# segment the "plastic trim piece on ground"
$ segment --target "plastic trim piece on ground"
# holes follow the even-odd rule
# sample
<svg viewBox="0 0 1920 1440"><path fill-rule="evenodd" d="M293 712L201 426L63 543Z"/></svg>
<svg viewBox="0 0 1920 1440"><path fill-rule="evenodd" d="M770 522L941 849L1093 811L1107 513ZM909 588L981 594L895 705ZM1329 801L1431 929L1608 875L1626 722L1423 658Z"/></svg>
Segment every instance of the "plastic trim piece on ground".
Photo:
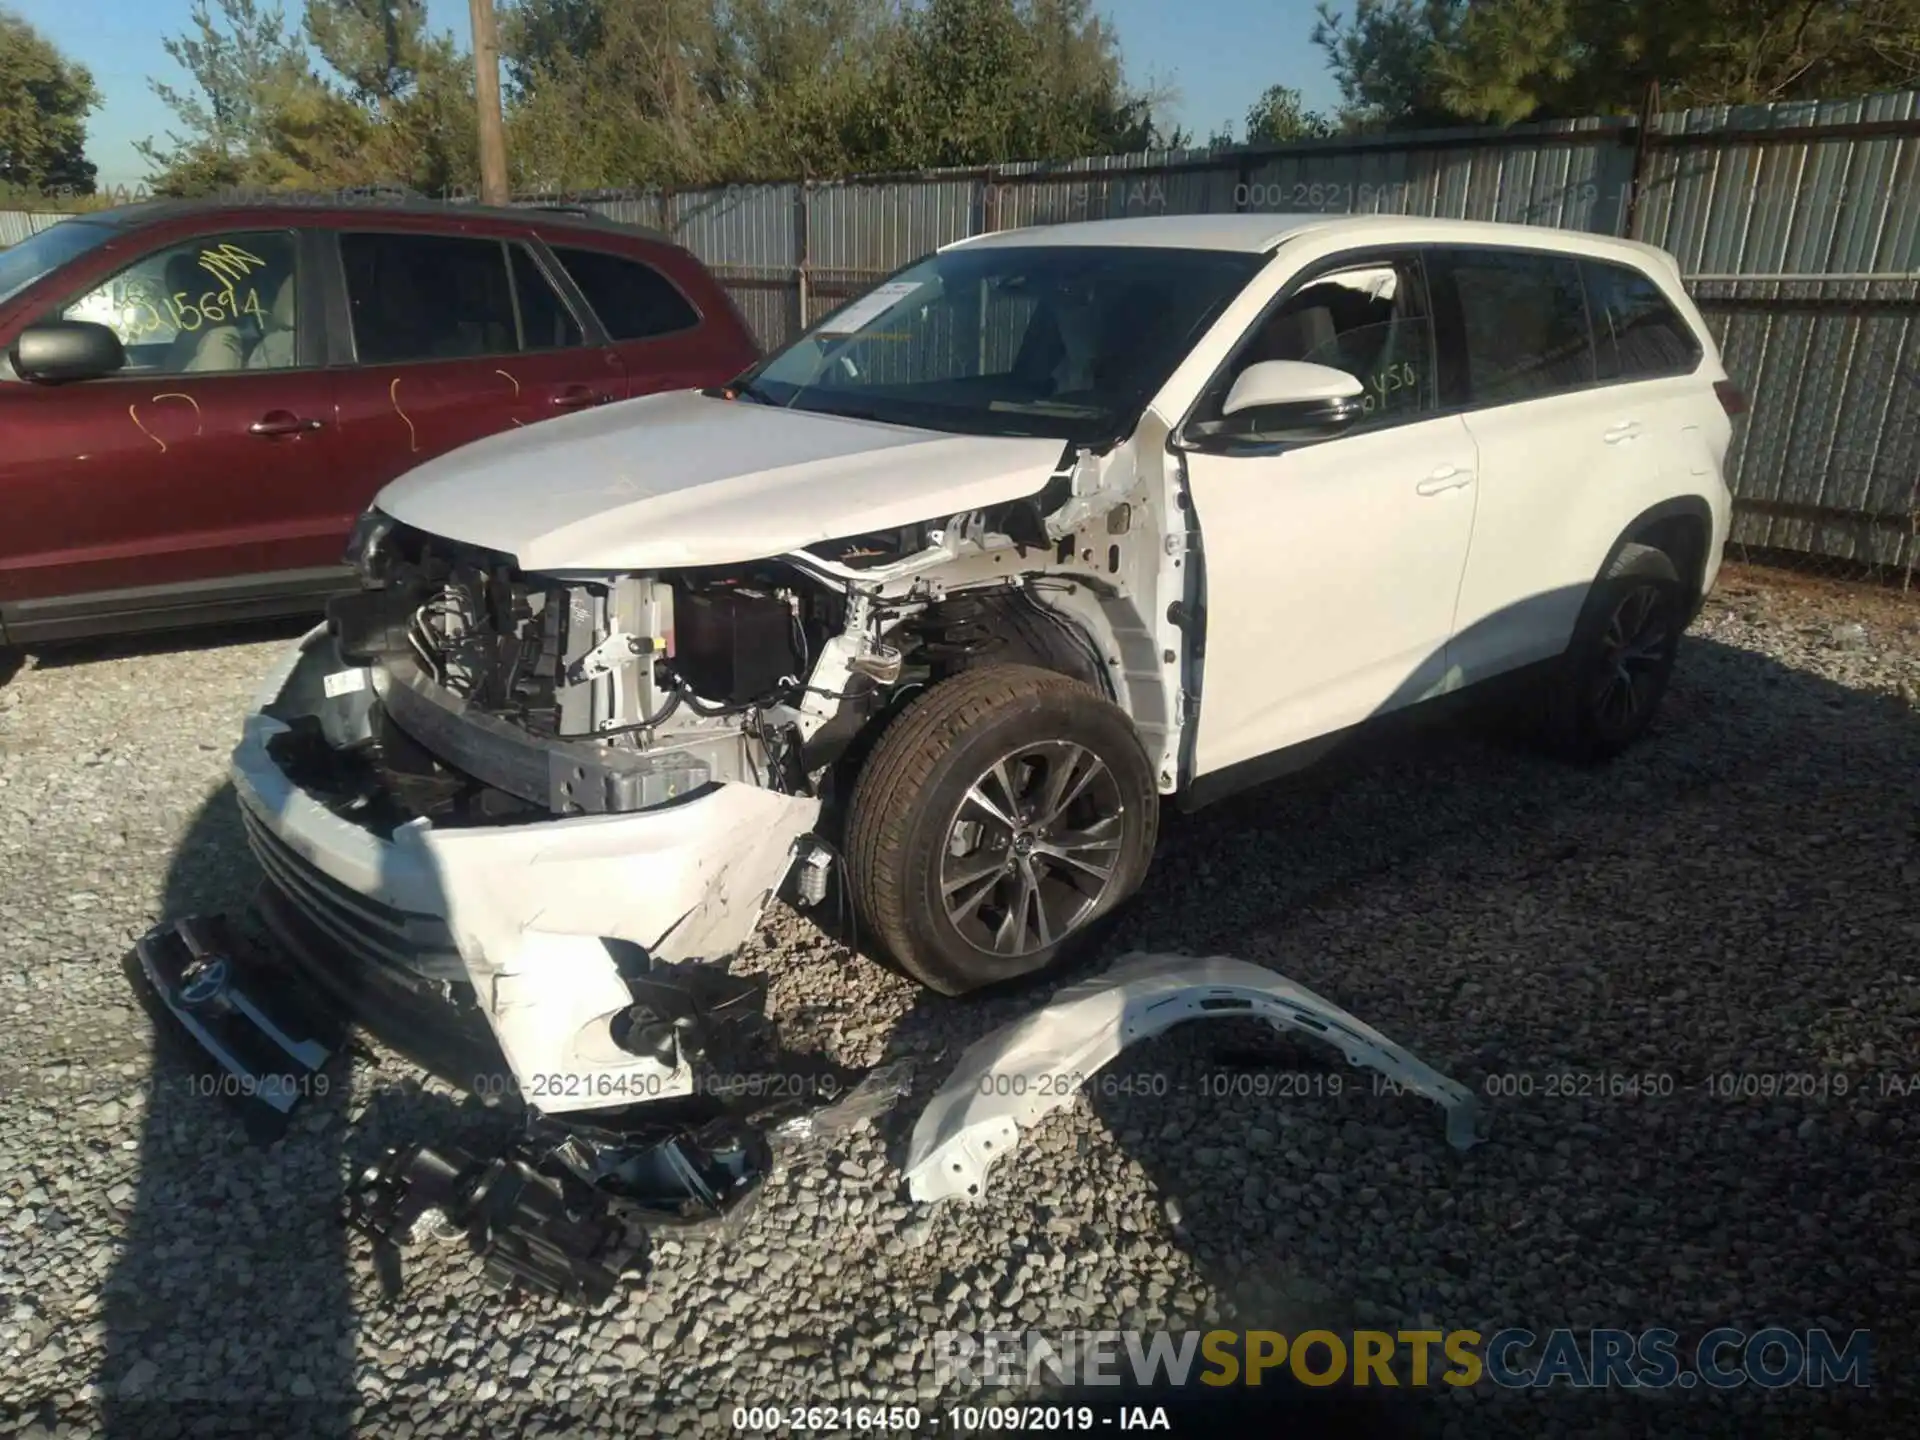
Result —
<svg viewBox="0 0 1920 1440"><path fill-rule="evenodd" d="M1122 957L1109 971L1063 989L1044 1007L971 1045L915 1124L905 1165L910 1195L919 1202L979 1198L992 1163L1018 1147L1020 1130L1070 1103L1082 1084L1130 1045L1158 1035L1180 1022L1199 1019L1258 1018L1279 1031L1293 1031L1319 1039L1342 1051L1349 1063L1378 1071L1397 1085L1433 1100L1445 1109L1448 1142L1463 1151L1485 1136L1485 1113L1470 1091L1435 1070L1347 1011L1269 969L1231 957L1195 957L1135 953Z"/></svg>

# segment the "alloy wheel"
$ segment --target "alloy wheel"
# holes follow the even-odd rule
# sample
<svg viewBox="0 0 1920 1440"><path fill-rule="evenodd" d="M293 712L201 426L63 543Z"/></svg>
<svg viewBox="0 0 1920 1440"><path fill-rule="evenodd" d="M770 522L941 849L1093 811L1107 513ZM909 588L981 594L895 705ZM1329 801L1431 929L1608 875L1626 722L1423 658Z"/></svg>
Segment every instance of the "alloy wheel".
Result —
<svg viewBox="0 0 1920 1440"><path fill-rule="evenodd" d="M947 920L966 941L982 951L1012 959L1054 945L1093 916L1113 884L1124 844L1126 818L1119 784L1105 761L1087 747L1068 741L1047 741L1024 746L995 761L970 786L950 819L937 882Z"/></svg>
<svg viewBox="0 0 1920 1440"><path fill-rule="evenodd" d="M1645 583L1626 592L1617 603L1602 634L1592 699L1594 718L1608 731L1617 733L1638 724L1657 702L1663 668L1672 656L1677 635L1661 586Z"/></svg>

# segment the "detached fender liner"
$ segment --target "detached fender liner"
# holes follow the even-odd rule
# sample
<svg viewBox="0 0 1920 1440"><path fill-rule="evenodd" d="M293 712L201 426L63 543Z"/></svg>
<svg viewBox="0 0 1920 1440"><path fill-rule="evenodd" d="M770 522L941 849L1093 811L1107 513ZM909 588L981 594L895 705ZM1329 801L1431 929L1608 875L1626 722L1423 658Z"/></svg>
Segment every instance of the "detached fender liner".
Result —
<svg viewBox="0 0 1920 1440"><path fill-rule="evenodd" d="M408 658L395 656L374 669L374 687L391 720L438 759L499 790L559 815L623 813L654 807L701 789L713 779L708 766L683 754L653 755L596 744L539 737L474 707L439 684Z"/></svg>
<svg viewBox="0 0 1920 1440"><path fill-rule="evenodd" d="M1063 989L1042 1008L971 1045L915 1124L905 1162L909 1193L917 1201L980 1197L990 1165L1017 1147L1020 1131L1071 1103L1079 1087L1127 1047L1193 1019L1256 1018L1280 1030L1305 1034L1335 1047L1353 1064L1368 1067L1444 1107L1448 1142L1463 1151L1484 1138L1487 1117L1474 1095L1348 1012L1270 969L1227 956L1202 958L1135 953L1122 957L1109 971Z"/></svg>

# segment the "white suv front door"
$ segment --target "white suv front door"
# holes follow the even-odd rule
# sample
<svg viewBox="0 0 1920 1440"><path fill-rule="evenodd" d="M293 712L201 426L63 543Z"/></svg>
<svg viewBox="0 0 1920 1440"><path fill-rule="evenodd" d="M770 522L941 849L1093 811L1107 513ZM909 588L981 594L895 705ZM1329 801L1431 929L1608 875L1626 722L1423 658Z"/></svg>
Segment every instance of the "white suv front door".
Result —
<svg viewBox="0 0 1920 1440"><path fill-rule="evenodd" d="M1203 549L1205 623L1193 768L1197 777L1319 738L1450 688L1446 651L1472 530L1478 463L1475 445L1459 415L1437 415L1430 315L1419 263L1411 254L1319 273L1297 284L1257 324L1204 394L1192 420L1213 419L1235 375L1255 361L1292 358L1344 368L1365 384L1371 409L1357 428L1317 443L1260 445L1259 438L1188 440L1184 458Z"/></svg>

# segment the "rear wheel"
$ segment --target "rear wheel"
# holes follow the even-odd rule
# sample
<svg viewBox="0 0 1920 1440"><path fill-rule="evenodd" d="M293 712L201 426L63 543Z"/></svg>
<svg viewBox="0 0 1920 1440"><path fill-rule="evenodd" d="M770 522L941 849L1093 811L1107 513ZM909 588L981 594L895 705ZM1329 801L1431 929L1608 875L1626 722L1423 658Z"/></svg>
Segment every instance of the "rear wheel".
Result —
<svg viewBox="0 0 1920 1440"><path fill-rule="evenodd" d="M1632 543L1625 545L1591 593L1566 654L1546 695L1543 738L1550 751L1576 763L1598 763L1613 757L1640 738L1650 725L1668 685L1687 618L1686 593L1671 558L1659 549Z"/></svg>
<svg viewBox="0 0 1920 1440"><path fill-rule="evenodd" d="M1149 864L1156 836L1158 797L1151 766L1128 717L1082 682L1037 667L999 666L965 672L932 688L890 726L859 774L849 813L847 860L862 916L902 969L933 989L954 995L1038 971L1066 959L1100 919L1136 891Z"/></svg>

